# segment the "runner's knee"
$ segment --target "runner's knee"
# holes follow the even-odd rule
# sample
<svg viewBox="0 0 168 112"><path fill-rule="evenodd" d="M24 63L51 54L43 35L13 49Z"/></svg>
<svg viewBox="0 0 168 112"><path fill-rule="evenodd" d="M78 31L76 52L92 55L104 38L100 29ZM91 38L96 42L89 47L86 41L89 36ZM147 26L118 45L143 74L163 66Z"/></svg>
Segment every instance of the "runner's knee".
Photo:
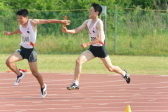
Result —
<svg viewBox="0 0 168 112"><path fill-rule="evenodd" d="M9 66L13 63L12 62L11 63L9 59L6 60L6 65Z"/></svg>
<svg viewBox="0 0 168 112"><path fill-rule="evenodd" d="M40 74L38 72L34 71L32 71L33 76L38 77Z"/></svg>
<svg viewBox="0 0 168 112"><path fill-rule="evenodd" d="M117 72L120 68L117 66L111 66L113 67L108 67L108 70L111 72Z"/></svg>
<svg viewBox="0 0 168 112"><path fill-rule="evenodd" d="M82 60L78 58L76 61L76 64L79 65L83 64L83 61Z"/></svg>
<svg viewBox="0 0 168 112"><path fill-rule="evenodd" d="M76 65L80 65L80 60L78 58L76 61Z"/></svg>
<svg viewBox="0 0 168 112"><path fill-rule="evenodd" d="M116 69L112 66L108 67L107 68L110 72L114 72L115 70Z"/></svg>

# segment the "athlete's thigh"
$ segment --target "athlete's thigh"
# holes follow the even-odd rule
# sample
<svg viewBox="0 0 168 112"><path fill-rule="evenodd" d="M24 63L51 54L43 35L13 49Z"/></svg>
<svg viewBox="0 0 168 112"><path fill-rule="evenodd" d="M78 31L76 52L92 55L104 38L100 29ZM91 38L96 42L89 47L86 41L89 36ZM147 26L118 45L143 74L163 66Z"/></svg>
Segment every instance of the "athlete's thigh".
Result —
<svg viewBox="0 0 168 112"><path fill-rule="evenodd" d="M78 60L82 62L83 63L92 59L96 57L88 50L84 51L83 54L82 52L78 58Z"/></svg>
<svg viewBox="0 0 168 112"><path fill-rule="evenodd" d="M111 60L109 56L108 56L104 58L100 58L105 66L108 67L112 66L112 64Z"/></svg>
<svg viewBox="0 0 168 112"><path fill-rule="evenodd" d="M14 52L13 54L8 57L7 62L14 62L18 61L23 60L23 59L19 52Z"/></svg>
<svg viewBox="0 0 168 112"><path fill-rule="evenodd" d="M33 72L37 73L38 71L37 65L37 61L35 62L29 62L29 66L32 73Z"/></svg>

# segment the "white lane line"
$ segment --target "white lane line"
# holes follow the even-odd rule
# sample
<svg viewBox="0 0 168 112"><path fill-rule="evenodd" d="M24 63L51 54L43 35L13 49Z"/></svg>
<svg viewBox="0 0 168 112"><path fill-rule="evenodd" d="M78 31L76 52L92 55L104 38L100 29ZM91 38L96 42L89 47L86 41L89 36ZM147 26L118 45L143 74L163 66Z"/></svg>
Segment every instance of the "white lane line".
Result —
<svg viewBox="0 0 168 112"><path fill-rule="evenodd" d="M168 86L163 86L161 87L153 87L156 88L168 88Z"/></svg>
<svg viewBox="0 0 168 112"><path fill-rule="evenodd" d="M146 87L140 87L140 89L149 89Z"/></svg>
<svg viewBox="0 0 168 112"><path fill-rule="evenodd" d="M48 108L46 109L51 109L52 110L57 108Z"/></svg>
<svg viewBox="0 0 168 112"><path fill-rule="evenodd" d="M106 91L94 91L100 93L104 92Z"/></svg>
<svg viewBox="0 0 168 112"><path fill-rule="evenodd" d="M99 103L101 104L97 104L100 105L108 105L110 103Z"/></svg>
<svg viewBox="0 0 168 112"><path fill-rule="evenodd" d="M166 93L167 95L168 92L157 92L153 94L162 94Z"/></svg>
<svg viewBox="0 0 168 112"><path fill-rule="evenodd" d="M78 108L83 106L73 106L71 107Z"/></svg>
<svg viewBox="0 0 168 112"><path fill-rule="evenodd" d="M34 102L31 103L41 103L43 102L39 102L36 101Z"/></svg>
<svg viewBox="0 0 168 112"><path fill-rule="evenodd" d="M168 75L161 75L159 76L164 76L168 77Z"/></svg>

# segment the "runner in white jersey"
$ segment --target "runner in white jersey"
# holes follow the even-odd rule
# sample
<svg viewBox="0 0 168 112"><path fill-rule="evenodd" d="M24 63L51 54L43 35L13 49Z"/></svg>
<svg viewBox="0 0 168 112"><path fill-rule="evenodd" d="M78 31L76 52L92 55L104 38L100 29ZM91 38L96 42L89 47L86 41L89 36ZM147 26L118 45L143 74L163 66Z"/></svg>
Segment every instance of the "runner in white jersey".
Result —
<svg viewBox="0 0 168 112"><path fill-rule="evenodd" d="M18 85L20 81L24 76L24 74L19 71L15 64L15 62L20 61L24 59L27 59L29 64L30 69L32 73L35 77L39 83L40 85L41 94L41 98L44 98L47 94L46 90L48 85L44 84L42 76L38 71L37 64L37 56L36 51L34 47L35 45L37 32L36 28L38 24L55 23L60 23L64 24L69 25L70 21L68 20L64 20L46 19L28 19L28 10L26 9L21 9L16 12L17 18L18 21L20 25L19 29L13 32L9 32L5 31L4 34L7 35L11 35L19 33L21 34L21 38L20 49L16 50L16 52L14 52L11 56L10 55L6 61L6 65L17 75L16 83L15 81L14 85Z"/></svg>
<svg viewBox="0 0 168 112"><path fill-rule="evenodd" d="M27 27L25 29L21 24L19 28L21 33L21 41L20 46L24 47L25 48L33 48L35 44L36 40L37 33L35 32L37 31L34 31L32 26L31 23L32 19L28 19Z"/></svg>
<svg viewBox="0 0 168 112"><path fill-rule="evenodd" d="M79 89L79 79L82 67L82 64L90 60L96 58L94 57L99 57L102 61L107 69L111 72L115 72L121 75L125 79L128 84L130 83L130 78L125 69L123 72L120 67L112 65L111 61L107 53L105 46L105 37L103 27L103 23L98 17L102 11L102 7L98 4L94 3L91 5L89 16L91 19L85 21L82 25L75 29L69 30L68 31L66 27L61 28L63 29L61 30L66 33L74 34L79 32L83 30L84 28L88 27L89 31L90 42L86 43L82 43L81 46L82 48L86 48L86 47L90 46L90 48L82 53L81 54L76 61L75 71L74 74L74 81L70 87L67 87L68 90Z"/></svg>

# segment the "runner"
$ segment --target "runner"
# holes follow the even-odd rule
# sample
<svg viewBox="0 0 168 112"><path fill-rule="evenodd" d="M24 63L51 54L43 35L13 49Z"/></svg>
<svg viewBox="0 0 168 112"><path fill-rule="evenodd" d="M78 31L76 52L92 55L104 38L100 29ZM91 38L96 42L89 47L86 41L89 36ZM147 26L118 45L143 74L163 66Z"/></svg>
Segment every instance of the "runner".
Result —
<svg viewBox="0 0 168 112"><path fill-rule="evenodd" d="M75 29L69 30L65 27L62 28L62 31L66 33L74 34L78 33L84 29L84 28L88 27L89 34L90 40L90 42L86 43L82 43L80 46L83 48L90 46L90 48L82 53L81 54L76 61L76 64L74 72L74 81L70 87L67 87L68 90L79 89L79 79L81 72L83 62L84 63L95 58L96 57L100 58L107 69L111 72L115 72L121 75L125 79L128 84L130 83L130 78L125 69L123 72L120 67L112 65L111 61L107 53L105 46L105 36L103 28L103 23L99 18L98 16L100 15L102 11L102 7L98 4L94 3L92 3L90 10L89 16L91 19L86 20L82 25Z"/></svg>
<svg viewBox="0 0 168 112"><path fill-rule="evenodd" d="M5 36L6 35L11 35L15 34L20 33L22 38L21 37L20 49L16 50L12 55L10 55L6 61L6 65L17 75L16 83L15 81L14 85L18 85L20 82L20 81L24 76L24 74L18 70L17 65L16 67L15 62L20 61L27 58L29 66L32 73L35 77L39 83L40 85L41 94L41 98L44 98L47 94L47 90L46 92L47 86L48 85L44 84L42 75L39 72L37 66L37 55L36 51L34 47L36 40L37 30L36 28L38 24L55 23L60 23L64 24L69 25L70 21L68 20L64 20L46 19L28 19L28 10L26 9L21 9L16 12L17 18L18 23L19 21L20 26L17 30L13 32L10 32L4 31Z"/></svg>

